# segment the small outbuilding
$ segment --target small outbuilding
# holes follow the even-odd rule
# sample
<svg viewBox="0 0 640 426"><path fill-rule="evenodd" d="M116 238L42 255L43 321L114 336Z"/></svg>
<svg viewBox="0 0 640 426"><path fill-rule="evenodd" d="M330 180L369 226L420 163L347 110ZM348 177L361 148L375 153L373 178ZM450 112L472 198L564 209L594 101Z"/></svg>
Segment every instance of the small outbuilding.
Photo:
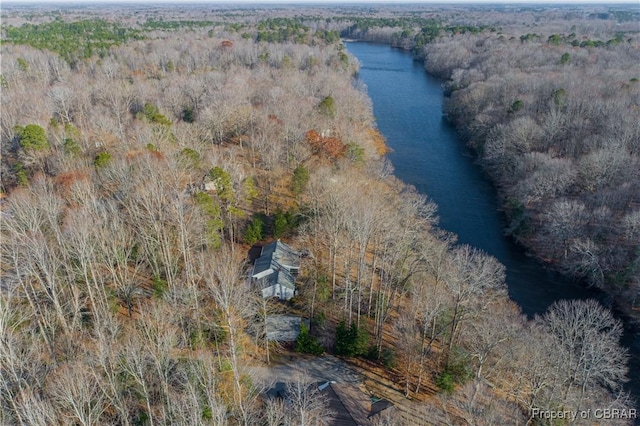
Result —
<svg viewBox="0 0 640 426"><path fill-rule="evenodd" d="M304 322L307 327L309 326L309 321L303 319L299 316L294 315L276 314L274 315L268 315L266 318L266 338L268 341L287 342L295 342L297 339L301 329L301 324Z"/></svg>

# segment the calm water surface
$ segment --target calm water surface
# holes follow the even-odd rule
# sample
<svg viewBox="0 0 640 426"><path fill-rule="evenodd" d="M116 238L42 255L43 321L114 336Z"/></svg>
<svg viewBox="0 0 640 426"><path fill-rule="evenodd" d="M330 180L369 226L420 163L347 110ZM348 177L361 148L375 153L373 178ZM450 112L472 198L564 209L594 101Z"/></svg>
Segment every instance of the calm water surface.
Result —
<svg viewBox="0 0 640 426"><path fill-rule="evenodd" d="M598 293L580 286L546 269L524 254L522 250L504 235L504 216L499 210L495 191L473 158L471 153L458 139L454 129L442 117L443 94L440 80L428 75L420 62L413 60L411 54L387 45L356 42L347 44L347 50L360 61L359 78L373 102L373 109L377 125L393 152L388 156L394 167L396 176L433 200L438 206L441 227L458 235L458 241L481 249L497 258L505 265L509 295L528 316L543 314L554 301L561 299L603 298ZM636 395L640 395L640 341L627 334L624 342L630 349L633 356L629 374L632 380L629 389Z"/></svg>

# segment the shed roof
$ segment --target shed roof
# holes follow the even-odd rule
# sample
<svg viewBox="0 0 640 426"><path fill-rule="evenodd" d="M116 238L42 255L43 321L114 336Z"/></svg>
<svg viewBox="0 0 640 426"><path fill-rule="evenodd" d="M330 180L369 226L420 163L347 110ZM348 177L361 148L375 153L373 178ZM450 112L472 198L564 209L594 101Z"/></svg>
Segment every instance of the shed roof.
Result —
<svg viewBox="0 0 640 426"><path fill-rule="evenodd" d="M303 320L300 316L280 314L282 315L274 314L276 315L267 315L266 320L266 338L271 341L292 342L296 340L300 332L301 324ZM308 326L308 320L306 322Z"/></svg>

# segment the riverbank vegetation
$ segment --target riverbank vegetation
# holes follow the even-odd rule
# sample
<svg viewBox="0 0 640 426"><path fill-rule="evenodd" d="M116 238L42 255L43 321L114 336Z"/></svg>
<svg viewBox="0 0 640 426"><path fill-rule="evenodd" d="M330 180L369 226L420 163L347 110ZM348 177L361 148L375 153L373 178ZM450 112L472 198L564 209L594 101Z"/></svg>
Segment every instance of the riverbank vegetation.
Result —
<svg viewBox="0 0 640 426"><path fill-rule="evenodd" d="M640 61L640 34L636 31L625 31L623 26L612 27L590 17L589 24L568 20L565 29L558 34L553 26L538 25L533 33L525 28L507 33L486 32L442 38L422 49L427 70L448 80L447 89L450 94L445 109L461 135L477 150L480 161L498 187L510 222L508 231L539 258L566 273L615 295L620 308L629 313L639 305L637 299L640 292L640 235L638 231L640 212L640 137L638 101L640 94L639 76L637 65Z"/></svg>
<svg viewBox="0 0 640 426"><path fill-rule="evenodd" d="M620 346L621 324L594 301L558 302L544 316L528 321L507 298L503 267L493 258L467 245L455 245L455 237L437 228L437 206L393 177L366 95L352 85L357 64L334 35L345 25L347 9L332 22L325 8L307 12L309 18L293 18L293 11L243 9L206 11L194 7L179 11L171 8L103 9L131 37L73 57L35 45L30 38L9 40L4 25L2 49L2 278L0 297L0 419L7 424L245 424L324 424L332 413L317 417L318 407L301 396L292 411L276 404L261 405L262 385L249 367L268 361L276 348L266 340L265 316L282 311L298 313L312 319L297 347L301 352L333 352L361 366L377 396L393 398L401 414L390 423L513 424L526 422L534 410L630 407L622 386L627 376L626 351ZM304 254L302 274L298 278L299 294L289 302L265 301L247 283L249 248L280 236ZM94 9L35 13L16 9L3 22L54 23L72 28L91 27ZM85 31L87 47L102 32Z"/></svg>

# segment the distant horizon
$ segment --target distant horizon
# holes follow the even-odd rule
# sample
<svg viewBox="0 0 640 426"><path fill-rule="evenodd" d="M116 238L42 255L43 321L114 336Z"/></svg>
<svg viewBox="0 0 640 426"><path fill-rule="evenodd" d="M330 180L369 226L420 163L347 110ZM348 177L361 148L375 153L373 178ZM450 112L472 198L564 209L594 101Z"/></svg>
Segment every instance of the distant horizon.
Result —
<svg viewBox="0 0 640 426"><path fill-rule="evenodd" d="M210 6L221 5L260 5L264 4L273 5L320 5L324 4L361 5L375 4L380 5L401 5L405 4L420 5L461 5L470 4L475 5L482 4L489 5L496 4L529 5L582 5L589 6L600 5L604 6L627 5L637 5L640 12L640 0L617 0L613 2L602 0L585 1L581 0L533 0L521 1L505 0L452 0L448 1L434 0L350 0L346 1L338 0L266 0L262 1L248 0L190 0L186 1L174 0L86 0L8 0L0 1L0 5L45 5L85 5L98 6L102 4L108 4L147 5L151 4L160 5L189 5L202 4Z"/></svg>

